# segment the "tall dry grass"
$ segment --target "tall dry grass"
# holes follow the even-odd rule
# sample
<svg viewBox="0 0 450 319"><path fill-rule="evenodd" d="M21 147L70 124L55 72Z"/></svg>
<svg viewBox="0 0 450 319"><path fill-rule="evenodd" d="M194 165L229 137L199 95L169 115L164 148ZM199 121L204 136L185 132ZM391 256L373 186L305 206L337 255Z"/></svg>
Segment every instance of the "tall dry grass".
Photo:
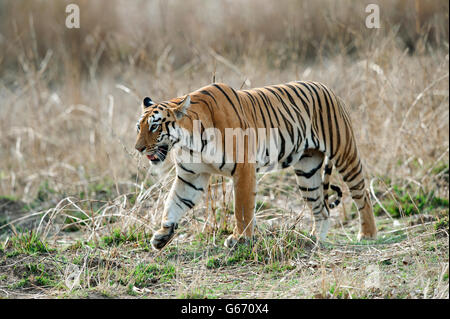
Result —
<svg viewBox="0 0 450 319"><path fill-rule="evenodd" d="M146 171L148 165L133 152L136 119L139 115L139 99L147 94L157 101L181 95L216 80L228 83L236 88L280 83L293 80L312 80L324 82L347 102L369 177L388 177L392 184L414 184L432 189L436 186L427 173L440 162L448 162L449 132L448 109L448 1L369 1L380 4L382 29L367 29L364 24L366 16L364 9L368 2L336 1L181 1L71 1L79 4L81 12L81 30L64 28L66 1L1 1L0 9L0 194L14 196L28 202L35 200L43 183L56 194L49 206L56 211L45 211L50 215L66 207L68 201L58 204L58 199L88 191L89 186L107 179L114 181L110 197L119 200L113 206L120 216L134 216L128 205L120 206L124 193L139 194L139 203L148 211L144 199L154 199L147 215L151 220L150 226L157 224L167 185L144 194L143 182L152 185L157 180ZM282 187L286 180L280 179L277 186Z"/></svg>

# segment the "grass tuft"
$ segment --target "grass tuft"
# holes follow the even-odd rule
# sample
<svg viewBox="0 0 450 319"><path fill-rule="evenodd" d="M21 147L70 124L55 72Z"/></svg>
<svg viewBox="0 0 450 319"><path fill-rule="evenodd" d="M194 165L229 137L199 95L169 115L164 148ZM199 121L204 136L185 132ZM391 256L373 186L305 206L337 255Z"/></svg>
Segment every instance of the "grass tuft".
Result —
<svg viewBox="0 0 450 319"><path fill-rule="evenodd" d="M32 231L20 234L19 234L10 238L10 245L16 253L28 254L45 253L55 250L50 248L49 248L46 242L40 238L38 234Z"/></svg>
<svg viewBox="0 0 450 319"><path fill-rule="evenodd" d="M160 283L164 283L169 281L174 278L176 274L176 268L172 265L164 265L162 266L154 264L138 264L130 276L130 280L134 280L134 285L139 288L147 287L159 282Z"/></svg>

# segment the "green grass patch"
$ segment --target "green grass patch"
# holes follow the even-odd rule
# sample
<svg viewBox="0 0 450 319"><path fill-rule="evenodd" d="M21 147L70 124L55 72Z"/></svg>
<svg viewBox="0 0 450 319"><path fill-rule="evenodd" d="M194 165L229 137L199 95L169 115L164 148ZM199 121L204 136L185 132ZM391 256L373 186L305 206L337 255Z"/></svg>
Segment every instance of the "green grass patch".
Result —
<svg viewBox="0 0 450 319"><path fill-rule="evenodd" d="M256 203L256 206L255 211L265 210L271 208L272 206L271 204L266 201L262 201L258 200Z"/></svg>
<svg viewBox="0 0 450 319"><path fill-rule="evenodd" d="M55 284L53 280L50 277L43 275L35 277L34 278L34 283L39 286L54 286Z"/></svg>
<svg viewBox="0 0 450 319"><path fill-rule="evenodd" d="M124 232L119 229L115 229L108 235L102 237L101 240L102 245L111 246L120 246L126 243L136 243L137 246L149 252L151 247L150 240L152 235L138 230L134 228L132 228L125 232Z"/></svg>
<svg viewBox="0 0 450 319"><path fill-rule="evenodd" d="M66 247L64 250L70 250L75 251L79 249L81 249L85 247L95 248L96 246L94 242L93 241L89 241L83 240L78 239L76 242Z"/></svg>
<svg viewBox="0 0 450 319"><path fill-rule="evenodd" d="M432 174L434 175L438 175L442 173L442 174L447 175L447 179L448 181L449 170L449 166L447 163L441 162L432 169Z"/></svg>
<svg viewBox="0 0 450 319"><path fill-rule="evenodd" d="M36 200L37 199L40 202L47 202L52 194L54 194L57 192L52 188L50 186L48 180L44 180L39 187Z"/></svg>
<svg viewBox="0 0 450 319"><path fill-rule="evenodd" d="M449 209L449 203L448 199L435 196L434 191L428 192L419 191L414 194L396 185L394 184L392 194L395 198L395 201L391 195L387 195L385 200L382 201L383 206L392 217L399 218L416 214L423 214L430 213L438 209ZM383 210L380 205L376 204L374 207L374 214L377 216L384 214Z"/></svg>
<svg viewBox="0 0 450 319"><path fill-rule="evenodd" d="M177 296L177 298L182 299L210 299L212 298L211 297L207 295L206 290L204 287L197 287L186 292L182 293ZM215 299L214 296L212 299Z"/></svg>
<svg viewBox="0 0 450 319"><path fill-rule="evenodd" d="M243 264L252 261L263 263L265 254L258 254L256 246L253 246L251 242L247 244L238 244L234 249L230 257L227 258L225 262L226 265Z"/></svg>
<svg viewBox="0 0 450 319"><path fill-rule="evenodd" d="M18 265L14 266L14 272L21 275L23 277L19 281L12 285L11 288L19 288L28 287L33 285L37 286L46 287L55 286L56 283L53 277L50 273L46 271L44 264L40 263L28 263L24 265Z"/></svg>
<svg viewBox="0 0 450 319"><path fill-rule="evenodd" d="M329 291L329 292L334 298L341 299L350 299L348 298L354 299L355 297L350 294L348 290L344 289L342 289L339 287L334 283L330 286Z"/></svg>
<svg viewBox="0 0 450 319"><path fill-rule="evenodd" d="M314 239L305 234L300 235L296 232L290 230L264 231L264 229L262 234L258 234L256 240L238 244L231 250L222 253L218 255L209 257L206 261L205 264L208 269L213 269L240 264L245 266L249 263L255 263L265 265L273 271L284 271L290 269L289 261L308 254L314 244L313 241Z"/></svg>
<svg viewBox="0 0 450 319"><path fill-rule="evenodd" d="M264 266L264 272L277 274L292 270L296 268L294 265L288 264L283 264L279 262L274 262L270 264Z"/></svg>
<svg viewBox="0 0 450 319"><path fill-rule="evenodd" d="M435 228L437 230L448 230L449 228L449 217L448 215L439 219L437 223L436 221Z"/></svg>
<svg viewBox="0 0 450 319"><path fill-rule="evenodd" d="M138 264L135 268L131 274L129 279L134 280L134 285L139 288L147 287L158 282L162 283L167 282L174 278L176 274L176 268L172 265L168 265L146 264Z"/></svg>
<svg viewBox="0 0 450 319"><path fill-rule="evenodd" d="M220 267L222 263L220 259L216 257L211 257L207 259L206 263L206 267L209 269L213 269L218 268Z"/></svg>
<svg viewBox="0 0 450 319"><path fill-rule="evenodd" d="M11 195L0 195L0 202L4 201L5 202L14 202L19 201L19 198L15 196Z"/></svg>
<svg viewBox="0 0 450 319"><path fill-rule="evenodd" d="M54 251L54 249L50 249L45 241L41 240L41 238L35 232L31 231L30 232L19 234L11 238L9 244L10 248L14 251L18 253L27 254L44 253Z"/></svg>
<svg viewBox="0 0 450 319"><path fill-rule="evenodd" d="M19 281L18 282L11 285L10 288L14 289L27 287L28 286L30 282L28 277L26 278L24 278Z"/></svg>
<svg viewBox="0 0 450 319"><path fill-rule="evenodd" d="M379 235L376 240L367 240L363 239L359 241L358 240L355 235L352 239L351 243L352 245L363 246L384 245L399 243L407 239L407 235L405 231L400 231L392 233L381 235Z"/></svg>
<svg viewBox="0 0 450 319"><path fill-rule="evenodd" d="M64 226L63 230L66 232L72 232L79 231L82 227L87 225L85 221L89 219L89 216L81 212L77 211L73 212L68 213L64 221Z"/></svg>
<svg viewBox="0 0 450 319"><path fill-rule="evenodd" d="M112 197L113 191L115 187L115 183L110 179L105 179L95 183L93 183L89 184L88 188L88 192L90 196L92 196L97 199L102 200L106 200Z"/></svg>

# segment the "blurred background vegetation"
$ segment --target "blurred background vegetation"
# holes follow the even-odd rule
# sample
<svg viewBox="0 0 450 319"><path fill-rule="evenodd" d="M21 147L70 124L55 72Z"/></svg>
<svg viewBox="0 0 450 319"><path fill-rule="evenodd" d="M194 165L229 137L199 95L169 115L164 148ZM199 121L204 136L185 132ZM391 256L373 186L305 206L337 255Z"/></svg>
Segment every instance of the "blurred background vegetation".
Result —
<svg viewBox="0 0 450 319"><path fill-rule="evenodd" d="M382 39L393 32L398 45L408 50L408 54L424 53L431 47L441 47L448 43L448 0L434 0L335 1L331 0L306 1L284 0L280 1L260 0L239 1L235 0L213 1L190 0L186 1L152 1L138 0L131 2L118 0L108 1L103 0L89 1L1 0L0 5L0 74L3 78L11 69L16 72L23 69L23 61L31 61L29 68L37 69L45 56L51 52L53 64L58 64L58 71L49 78L55 82L74 72L84 77L101 74L106 71L126 72L130 67L139 68L153 74L162 71L162 59L168 60L171 69L179 70L211 50L225 57L239 66L246 59L256 59L271 68L285 68L294 63L303 63L343 54L357 58L364 47L373 42L368 39ZM65 27L65 8L71 2L81 7L81 29L69 29ZM375 31L364 27L366 17L365 8L370 3L379 4L381 28Z"/></svg>

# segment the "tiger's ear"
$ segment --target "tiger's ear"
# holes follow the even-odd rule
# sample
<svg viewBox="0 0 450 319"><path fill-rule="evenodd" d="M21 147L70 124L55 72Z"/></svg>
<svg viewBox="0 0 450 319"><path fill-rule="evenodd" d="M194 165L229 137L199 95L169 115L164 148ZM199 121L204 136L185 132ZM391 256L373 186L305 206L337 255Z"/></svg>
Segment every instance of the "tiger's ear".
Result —
<svg viewBox="0 0 450 319"><path fill-rule="evenodd" d="M145 109L150 106L154 104L156 104L150 99L152 98L146 97L143 100L142 105L142 109Z"/></svg>
<svg viewBox="0 0 450 319"><path fill-rule="evenodd" d="M184 99L174 111L175 116L177 120L179 120L184 117L183 116L187 114L187 111L190 106L191 102L190 97L188 94Z"/></svg>

